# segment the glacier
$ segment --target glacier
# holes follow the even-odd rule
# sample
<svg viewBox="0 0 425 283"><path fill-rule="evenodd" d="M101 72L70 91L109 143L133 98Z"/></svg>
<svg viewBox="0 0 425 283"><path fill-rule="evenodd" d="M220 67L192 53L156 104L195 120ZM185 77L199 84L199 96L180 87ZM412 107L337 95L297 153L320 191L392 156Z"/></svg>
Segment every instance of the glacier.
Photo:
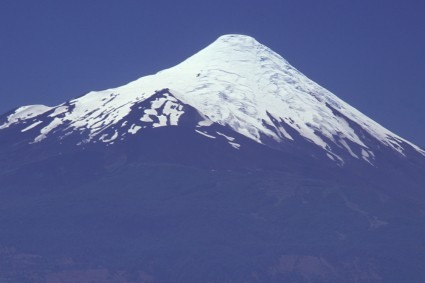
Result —
<svg viewBox="0 0 425 283"><path fill-rule="evenodd" d="M150 127L178 126L180 117L184 114L180 103L189 105L196 109L204 119L204 125L216 123L230 128L236 132L258 143L267 144L272 140L274 144L293 142L295 133L324 152L328 158L340 164L344 164L344 157L337 152L341 150L352 157L373 164L376 154L364 134L370 135L382 145L403 157L407 147L425 156L424 150L388 130L339 98L331 92L309 79L278 54L249 36L243 35L232 34L219 37L216 41L181 63L175 66L152 75L146 76L122 86L101 91L92 91L85 95L54 107L38 105L20 107L10 114L0 126L0 130L19 123L25 126L22 132L31 130L38 132L32 142L40 142L59 129L64 137L72 132L88 132L88 136L80 144L90 142L112 143L128 134L143 134L143 126L132 124L126 132L115 130L113 134L107 133L112 127L125 124L124 117L130 114L134 105L152 97L159 91L167 89L172 96L160 97L151 102L151 107L141 114L140 122L152 122ZM47 120L40 119L44 114L51 118ZM211 133L204 132L205 137L211 137Z"/></svg>

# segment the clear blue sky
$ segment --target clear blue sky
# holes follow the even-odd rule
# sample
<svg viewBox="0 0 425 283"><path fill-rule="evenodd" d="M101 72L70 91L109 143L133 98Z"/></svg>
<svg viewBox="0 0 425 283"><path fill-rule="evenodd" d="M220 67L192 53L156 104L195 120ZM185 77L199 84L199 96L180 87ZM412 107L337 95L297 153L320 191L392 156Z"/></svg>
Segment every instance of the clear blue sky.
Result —
<svg viewBox="0 0 425 283"><path fill-rule="evenodd" d="M169 1L127 0L114 1L86 0L42 0L38 1L2 0L0 4L0 113L20 105L35 104L54 105L88 92L117 86L176 64L213 41L222 34L237 33L251 35L283 56L293 65L308 76L372 118L396 133L424 147L425 144L425 1L319 0L260 0Z"/></svg>

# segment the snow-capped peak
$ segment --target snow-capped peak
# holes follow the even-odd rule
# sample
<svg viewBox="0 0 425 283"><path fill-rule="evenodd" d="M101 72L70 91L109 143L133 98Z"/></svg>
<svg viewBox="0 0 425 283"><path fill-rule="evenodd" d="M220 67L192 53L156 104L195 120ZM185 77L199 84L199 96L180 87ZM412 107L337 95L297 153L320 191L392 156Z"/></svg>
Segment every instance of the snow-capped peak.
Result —
<svg viewBox="0 0 425 283"><path fill-rule="evenodd" d="M265 143L266 139L273 140L277 143L293 142L299 136L324 150L330 159L342 163L342 158L337 152L342 150L354 158L372 163L375 155L374 150L370 147L364 134L365 132L383 145L403 155L407 146L425 156L425 151L391 132L372 120L302 74L279 55L253 38L245 35L224 35L207 47L176 66L142 78L120 87L90 93L53 108L37 107L31 115L22 113L29 110L20 108L1 125L0 129L30 118L33 124L37 123L39 134L35 141L40 141L61 125L73 131L89 130L88 140L99 139L107 129L120 123L132 110L133 105L150 97L158 90L169 89L173 96L196 109L200 114L213 122L226 126L243 135L260 143ZM45 113L54 118L47 124L41 123L32 117Z"/></svg>

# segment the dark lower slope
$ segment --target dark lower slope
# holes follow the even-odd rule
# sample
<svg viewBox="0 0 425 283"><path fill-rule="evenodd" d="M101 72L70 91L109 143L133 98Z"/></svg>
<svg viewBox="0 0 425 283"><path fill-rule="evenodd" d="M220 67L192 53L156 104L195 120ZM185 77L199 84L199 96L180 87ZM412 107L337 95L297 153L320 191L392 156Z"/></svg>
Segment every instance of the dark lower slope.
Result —
<svg viewBox="0 0 425 283"><path fill-rule="evenodd" d="M21 187L2 189L0 225L3 229L0 238L3 248L0 278L23 282L43 281L49 278L65 278L74 273L82 274L86 282L104 282L97 272L102 269L111 278L120 274L129 282L143 282L142 277L153 278L152 282L274 282L371 282L421 282L424 278L423 216L418 216L415 208L370 188L341 187L315 179L309 179L291 174L263 172L212 171L176 165L139 165L133 164L122 168L93 182L65 187L33 186L25 190Z"/></svg>
<svg viewBox="0 0 425 283"><path fill-rule="evenodd" d="M38 159L0 170L0 282L278 282L423 282L425 278L425 214L423 193L417 180L410 185L399 176L393 178L374 168L359 169L354 173L334 167L324 167L318 162L279 152L238 137L242 149L233 149L225 140L218 142L183 128L170 127L154 129L143 136L109 147L92 146L69 148L38 148L36 152L45 151Z"/></svg>

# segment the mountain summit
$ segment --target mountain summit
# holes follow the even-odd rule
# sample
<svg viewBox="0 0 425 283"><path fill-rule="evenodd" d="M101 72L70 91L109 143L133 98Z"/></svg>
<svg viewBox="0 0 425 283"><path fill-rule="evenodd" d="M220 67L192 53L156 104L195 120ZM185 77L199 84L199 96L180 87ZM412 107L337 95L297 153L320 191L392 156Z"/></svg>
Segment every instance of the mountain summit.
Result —
<svg viewBox="0 0 425 283"><path fill-rule="evenodd" d="M305 76L274 51L246 35L225 35L178 65L119 87L89 93L56 106L33 105L20 107L0 116L0 219L0 282L72 282L76 278L82 282L397 282L425 282L425 205L425 151L383 127Z"/></svg>

